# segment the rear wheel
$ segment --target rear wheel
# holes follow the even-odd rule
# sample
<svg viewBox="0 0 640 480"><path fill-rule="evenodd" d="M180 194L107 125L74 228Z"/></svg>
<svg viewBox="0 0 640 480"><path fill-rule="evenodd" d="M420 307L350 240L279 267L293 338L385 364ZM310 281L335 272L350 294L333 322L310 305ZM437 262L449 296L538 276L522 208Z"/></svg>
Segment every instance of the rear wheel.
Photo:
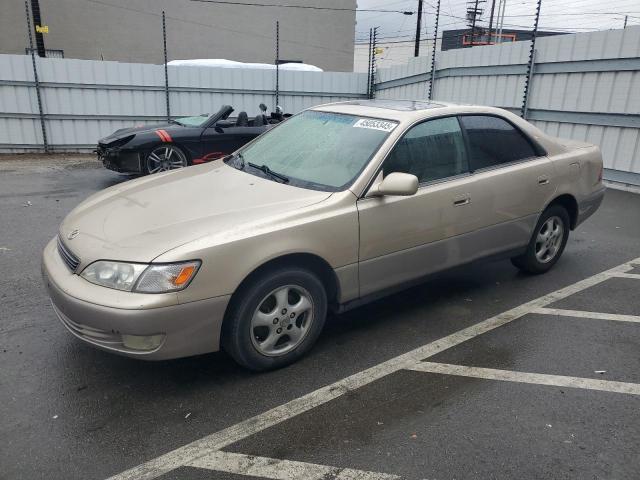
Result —
<svg viewBox="0 0 640 480"><path fill-rule="evenodd" d="M564 207L558 205L554 205L546 209L540 217L526 251L523 255L512 258L512 263L519 269L528 273L537 274L544 273L551 269L558 260L563 252L569 235L570 227L570 221L568 213Z"/></svg>
<svg viewBox="0 0 640 480"><path fill-rule="evenodd" d="M324 325L327 312L327 296L322 282L310 271L293 267L284 267L261 275L242 288L234 299L224 323L223 336L223 348L240 364L252 370L260 371L279 368L294 362L307 352L316 341Z"/></svg>
<svg viewBox="0 0 640 480"><path fill-rule="evenodd" d="M147 174L152 174L175 169L183 168L189 165L186 154L177 146L170 144L163 144L153 149L147 156L144 167Z"/></svg>

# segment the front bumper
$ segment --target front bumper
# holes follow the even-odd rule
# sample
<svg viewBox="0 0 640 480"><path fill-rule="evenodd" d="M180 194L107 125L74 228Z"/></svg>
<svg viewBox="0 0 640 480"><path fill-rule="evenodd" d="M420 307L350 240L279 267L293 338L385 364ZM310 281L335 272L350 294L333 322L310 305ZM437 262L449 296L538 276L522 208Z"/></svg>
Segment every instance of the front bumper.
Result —
<svg viewBox="0 0 640 480"><path fill-rule="evenodd" d="M162 360L202 354L219 350L222 321L230 296L216 297L188 303L168 305L164 295L138 294L113 290L89 284L90 289L80 288L90 283L70 272L59 256L54 238L44 250L42 268L43 278L56 314L64 326L77 338L98 348L126 356L150 360ZM143 298L147 305L140 301L137 309L132 304L123 309L115 305L122 304L116 299L123 294ZM108 298L113 291L114 305L104 305L95 303ZM145 338L154 340L152 346L145 346ZM164 306L154 306L154 297L158 298L156 304ZM98 293L101 298L92 295L91 291Z"/></svg>
<svg viewBox="0 0 640 480"><path fill-rule="evenodd" d="M142 173L142 166L140 152L119 148L118 147L110 148L99 143L95 151L95 152L105 168L121 173Z"/></svg>

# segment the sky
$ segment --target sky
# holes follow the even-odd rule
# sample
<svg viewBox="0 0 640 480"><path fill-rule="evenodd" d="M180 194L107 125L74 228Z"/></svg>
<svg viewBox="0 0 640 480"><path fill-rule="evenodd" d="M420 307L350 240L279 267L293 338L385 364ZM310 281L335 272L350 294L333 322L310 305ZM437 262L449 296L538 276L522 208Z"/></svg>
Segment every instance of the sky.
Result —
<svg viewBox="0 0 640 480"><path fill-rule="evenodd" d="M624 23L624 14L628 14L628 25L640 25L640 0L542 0L539 30L549 30L583 32L618 28L622 28ZM415 37L416 15L409 16L397 13L365 12L357 11L356 42L368 42L368 32L370 27L379 26L379 37L411 40ZM536 8L537 0L507 0L504 23L505 28L517 28L532 29ZM439 31L466 27L466 23L464 19L468 0L441 0L441 13ZM418 0L358 0L358 9L417 10ZM434 22L437 0L424 0L423 21L422 35L426 31L429 37L433 35ZM480 26L488 26L492 0L480 1L479 6L485 9ZM498 0L496 0L496 12L498 8Z"/></svg>

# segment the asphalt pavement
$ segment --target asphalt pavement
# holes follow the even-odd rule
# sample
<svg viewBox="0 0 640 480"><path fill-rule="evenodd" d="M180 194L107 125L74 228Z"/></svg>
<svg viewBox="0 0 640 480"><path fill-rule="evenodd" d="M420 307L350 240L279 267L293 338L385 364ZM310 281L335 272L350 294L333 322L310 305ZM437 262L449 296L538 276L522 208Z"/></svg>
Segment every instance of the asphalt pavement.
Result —
<svg viewBox="0 0 640 480"><path fill-rule="evenodd" d="M640 262L628 263L640 257L640 195L610 189L600 210L572 234L563 257L552 271L542 276L523 276L506 261L476 264L437 275L421 285L331 319L316 346L305 359L283 370L261 374L244 371L223 353L153 364L111 355L79 343L56 319L40 279L40 257L43 247L56 234L59 223L76 204L94 192L131 178L114 173L83 157L64 159L18 157L0 161L0 439L0 479L46 479L159 478L165 480L287 478L400 478L426 479L515 478L638 478L640 436ZM554 292L545 302L535 300Z"/></svg>

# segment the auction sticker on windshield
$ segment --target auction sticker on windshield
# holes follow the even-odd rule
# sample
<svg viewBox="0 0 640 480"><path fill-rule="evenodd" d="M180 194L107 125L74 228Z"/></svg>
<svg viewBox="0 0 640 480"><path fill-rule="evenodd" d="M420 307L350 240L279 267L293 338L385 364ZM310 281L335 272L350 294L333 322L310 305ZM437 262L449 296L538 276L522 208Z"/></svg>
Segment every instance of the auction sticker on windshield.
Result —
<svg viewBox="0 0 640 480"><path fill-rule="evenodd" d="M352 126L354 127L372 129L379 130L387 132L391 132L397 125L397 123L389 121L370 119L360 119Z"/></svg>

